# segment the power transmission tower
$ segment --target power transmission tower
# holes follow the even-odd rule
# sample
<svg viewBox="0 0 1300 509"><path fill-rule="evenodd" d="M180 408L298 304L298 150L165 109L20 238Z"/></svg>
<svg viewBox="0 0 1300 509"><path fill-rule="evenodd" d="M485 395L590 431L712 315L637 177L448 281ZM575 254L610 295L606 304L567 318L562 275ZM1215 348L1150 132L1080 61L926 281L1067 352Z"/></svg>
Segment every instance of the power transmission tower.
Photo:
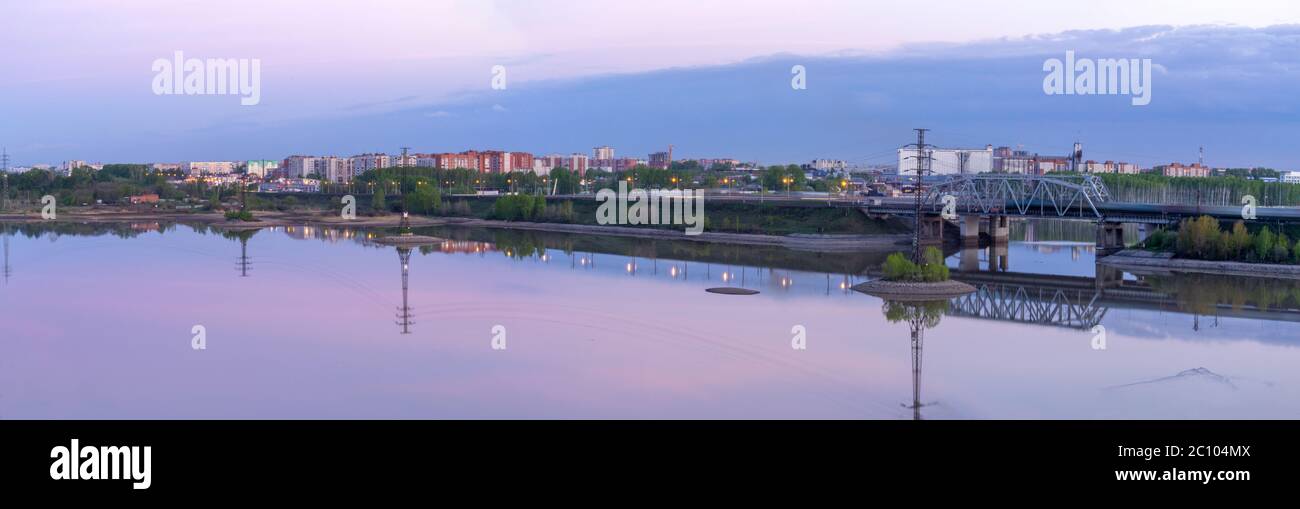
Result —
<svg viewBox="0 0 1300 509"><path fill-rule="evenodd" d="M0 211L7 210L8 192L8 185L9 163L10 159L7 153L7 147L0 149L0 171L3 175L3 184L0 188Z"/></svg>
<svg viewBox="0 0 1300 509"><path fill-rule="evenodd" d="M912 258L915 263L919 264L923 263L921 247L922 222L923 178L924 174L928 169L930 156L926 153L925 133L930 129L922 128L916 128L917 135L916 152L916 179L914 187L914 229Z"/></svg>

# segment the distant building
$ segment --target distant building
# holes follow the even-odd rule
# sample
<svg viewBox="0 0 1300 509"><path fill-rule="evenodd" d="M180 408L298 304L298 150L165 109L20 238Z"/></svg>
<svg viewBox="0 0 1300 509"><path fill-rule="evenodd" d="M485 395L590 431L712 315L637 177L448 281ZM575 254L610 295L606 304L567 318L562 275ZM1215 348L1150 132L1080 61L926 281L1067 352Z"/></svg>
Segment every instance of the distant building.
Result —
<svg viewBox="0 0 1300 509"><path fill-rule="evenodd" d="M974 174L993 171L993 148L989 146L983 149L945 149L939 148L927 149L924 155L928 157L928 175ZM917 162L917 149L899 148L898 153L899 175L916 175Z"/></svg>
<svg viewBox="0 0 1300 509"><path fill-rule="evenodd" d="M158 203L160 199L159 195L155 194L142 194L140 195L130 196L128 200L130 204L141 204Z"/></svg>
<svg viewBox="0 0 1300 509"><path fill-rule="evenodd" d="M615 152L614 148L607 146L593 147L593 152L592 159L597 160L613 160L615 157Z"/></svg>
<svg viewBox="0 0 1300 509"><path fill-rule="evenodd" d="M1168 165L1153 168L1153 170L1167 177L1209 177L1211 173L1211 169L1199 163L1193 163L1189 165L1185 165L1176 162Z"/></svg>
<svg viewBox="0 0 1300 509"><path fill-rule="evenodd" d="M1140 168L1136 165L1131 163L1110 161L1100 162L1089 160L1081 163L1079 171L1085 173L1105 173L1128 174L1136 174L1140 172Z"/></svg>
<svg viewBox="0 0 1300 509"><path fill-rule="evenodd" d="M179 163L152 163L150 166L153 170L161 172L172 172L179 171L181 166Z"/></svg>
<svg viewBox="0 0 1300 509"><path fill-rule="evenodd" d="M74 170L85 168L89 166L87 162L83 160L70 160L62 162L58 172L65 176L70 176Z"/></svg>
<svg viewBox="0 0 1300 509"><path fill-rule="evenodd" d="M283 171L283 175L290 178L303 178L316 172L316 156L293 155L284 160Z"/></svg>
<svg viewBox="0 0 1300 509"><path fill-rule="evenodd" d="M266 178L268 174L272 173L279 168L279 163L271 160L250 160L246 162L246 173L249 175L255 175L262 178Z"/></svg>
<svg viewBox="0 0 1300 509"><path fill-rule="evenodd" d="M841 160L819 159L813 159L807 166L808 169L819 172L842 172L846 170L848 166L846 162Z"/></svg>
<svg viewBox="0 0 1300 509"><path fill-rule="evenodd" d="M314 162L314 173L331 182L340 183L346 183L352 181L354 176L352 159L332 156L316 158Z"/></svg>
<svg viewBox="0 0 1300 509"><path fill-rule="evenodd" d="M708 170L715 166L726 167L736 167L740 165L740 161L735 159L725 158L708 158L704 159L699 159L698 162L701 168Z"/></svg>
<svg viewBox="0 0 1300 509"><path fill-rule="evenodd" d="M1287 183L1296 184L1300 184L1300 171L1290 171L1281 173L1280 177L1282 182Z"/></svg>
<svg viewBox="0 0 1300 509"><path fill-rule="evenodd" d="M669 169L671 165L671 155L667 152L656 152L649 155L648 164L649 167L657 169Z"/></svg>
<svg viewBox="0 0 1300 509"><path fill-rule="evenodd" d="M353 169L355 175L360 175L368 171L391 167L393 166L391 157L387 154L373 153L351 156L351 161Z"/></svg>
<svg viewBox="0 0 1300 509"><path fill-rule="evenodd" d="M229 161L207 162L197 162L191 161L180 163L180 168L182 172L188 175L220 175L229 174L234 171L234 163Z"/></svg>

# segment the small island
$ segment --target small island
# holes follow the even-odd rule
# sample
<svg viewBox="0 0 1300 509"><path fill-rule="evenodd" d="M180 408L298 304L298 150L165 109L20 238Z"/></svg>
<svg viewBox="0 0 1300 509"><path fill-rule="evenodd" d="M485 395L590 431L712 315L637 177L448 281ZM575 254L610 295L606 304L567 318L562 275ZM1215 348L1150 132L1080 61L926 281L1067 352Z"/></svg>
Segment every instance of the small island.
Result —
<svg viewBox="0 0 1300 509"><path fill-rule="evenodd" d="M853 290L871 295L896 301L921 301L954 298L974 292L976 289L970 285L949 279L949 269L944 263L944 258L941 251L934 247L928 247L924 252L922 263L915 263L902 253L894 253L888 256L882 267L884 274L882 278L854 285Z"/></svg>

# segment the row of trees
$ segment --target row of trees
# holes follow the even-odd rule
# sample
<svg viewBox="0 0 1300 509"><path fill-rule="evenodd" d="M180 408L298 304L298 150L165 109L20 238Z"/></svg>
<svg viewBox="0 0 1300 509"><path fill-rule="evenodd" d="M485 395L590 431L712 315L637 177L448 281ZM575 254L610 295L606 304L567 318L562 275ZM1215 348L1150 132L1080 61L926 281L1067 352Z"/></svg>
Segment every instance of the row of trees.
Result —
<svg viewBox="0 0 1300 509"><path fill-rule="evenodd" d="M1250 231L1242 221L1236 221L1229 230L1222 229L1219 220L1210 216L1202 216L1198 218L1182 220L1176 233L1161 229L1149 236L1144 242L1144 247L1155 250L1175 252L1178 256L1192 259L1257 262L1268 263L1300 263L1300 241L1293 242L1284 231L1274 232L1270 227L1263 227L1254 232Z"/></svg>
<svg viewBox="0 0 1300 509"><path fill-rule="evenodd" d="M1125 202L1201 204L1224 206L1242 206L1242 197L1249 195L1255 197L1257 206L1291 206L1300 205L1300 185L1278 182L1268 182L1235 176L1197 177L1167 177L1155 174L1101 174L1100 176L1115 200Z"/></svg>
<svg viewBox="0 0 1300 509"><path fill-rule="evenodd" d="M9 195L7 199L29 203L37 203L42 195L54 195L62 205L90 204L99 201L108 204L123 203L128 196L143 194L156 194L165 199L181 199L187 197L206 199L211 191L205 188L182 189L168 183L166 175L154 171L142 164L110 164L97 171L87 168L74 169L67 177L48 170L37 169L7 175Z"/></svg>

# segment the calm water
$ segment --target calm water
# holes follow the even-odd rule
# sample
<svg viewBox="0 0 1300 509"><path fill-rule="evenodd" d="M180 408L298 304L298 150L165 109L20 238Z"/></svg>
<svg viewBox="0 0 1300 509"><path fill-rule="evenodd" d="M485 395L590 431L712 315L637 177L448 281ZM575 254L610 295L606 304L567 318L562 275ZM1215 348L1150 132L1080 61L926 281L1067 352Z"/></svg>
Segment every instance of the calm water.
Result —
<svg viewBox="0 0 1300 509"><path fill-rule="evenodd" d="M983 291L965 300L920 304L886 302L847 289L867 279L886 253L822 254L772 249L500 231L436 230L426 232L455 240L410 252L403 294L403 253L370 243L366 232L283 227L238 235L179 225L138 224L113 226L7 227L6 277L0 292L0 418L1032 418L1300 418L1300 287L1291 282L1184 275L1100 273L1105 290L1096 290L1098 272L1090 245L1063 240L1014 242L1007 248L955 252L948 260ZM737 285L761 291L753 296L717 295L704 289ZM206 331L206 350L191 349L196 324ZM1106 349L1093 349L1096 325L1105 328ZM505 350L492 349L496 328L504 333ZM806 350L790 348L799 330L806 339Z"/></svg>

